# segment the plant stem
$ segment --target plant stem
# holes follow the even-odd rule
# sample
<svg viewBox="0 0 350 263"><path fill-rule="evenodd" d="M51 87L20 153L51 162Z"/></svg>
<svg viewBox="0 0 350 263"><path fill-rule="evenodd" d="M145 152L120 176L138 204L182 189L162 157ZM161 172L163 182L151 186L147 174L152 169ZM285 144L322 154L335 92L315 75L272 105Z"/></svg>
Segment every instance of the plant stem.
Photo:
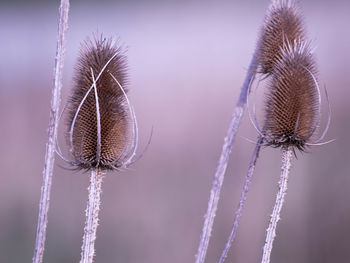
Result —
<svg viewBox="0 0 350 263"><path fill-rule="evenodd" d="M94 255L94 245L96 237L96 232L99 220L98 216L100 208L100 201L101 189L103 177L103 172L97 169L92 169L91 171L89 191L89 196L86 211L86 217L84 231L83 242L82 246L81 259L80 263L92 263Z"/></svg>
<svg viewBox="0 0 350 263"><path fill-rule="evenodd" d="M198 248L195 263L202 263L204 262L210 238L215 217L221 190L227 165L233 144L244 110L251 84L255 77L257 67L256 56L255 52L251 61L243 86L242 86L240 95L225 138L221 154L213 181L209 199L208 206Z"/></svg>
<svg viewBox="0 0 350 263"><path fill-rule="evenodd" d="M59 116L59 109L61 97L62 79L62 74L64 62L65 48L65 42L66 44L65 36L68 26L69 0L61 0L59 12L58 34L57 43L54 72L54 80L52 90L52 94L48 132L48 140L46 146L46 151L44 168L43 173L43 180L41 190L41 194L37 229L35 246L33 259L33 263L42 263L45 246L46 232L48 218L48 213L52 180L54 162L55 158L55 146Z"/></svg>
<svg viewBox="0 0 350 263"><path fill-rule="evenodd" d="M292 147L289 146L282 149L282 165L280 178L279 185L279 190L276 199L272 214L270 220L269 226L267 230L266 238L265 243L263 250L263 254L261 262L264 263L269 263L274 239L276 236L276 230L277 224L280 219L280 215L281 211L284 201L286 193L289 173L291 166L291 162L293 151Z"/></svg>
<svg viewBox="0 0 350 263"><path fill-rule="evenodd" d="M235 217L233 225L231 232L221 256L218 262L223 263L227 256L229 250L232 244L235 237L239 222L240 217L241 217L245 201L246 201L249 186L255 169L256 164L263 141L262 137L260 136L257 141L249 166L245 180L244 186L241 194L239 204L237 209L235 213Z"/></svg>

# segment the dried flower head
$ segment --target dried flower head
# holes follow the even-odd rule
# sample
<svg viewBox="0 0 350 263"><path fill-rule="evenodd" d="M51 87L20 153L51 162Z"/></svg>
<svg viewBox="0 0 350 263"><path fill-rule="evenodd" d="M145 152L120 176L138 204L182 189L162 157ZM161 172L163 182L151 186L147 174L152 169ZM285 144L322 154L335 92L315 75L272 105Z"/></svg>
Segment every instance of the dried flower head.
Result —
<svg viewBox="0 0 350 263"><path fill-rule="evenodd" d="M275 63L281 56L281 48L286 40L289 40L293 46L295 40L305 40L305 32L303 22L298 9L294 1L292 0L274 0L269 9L265 18L258 45L258 51L257 53L260 71L265 74L271 74Z"/></svg>
<svg viewBox="0 0 350 263"><path fill-rule="evenodd" d="M70 99L68 107L68 140L70 144L70 150L74 161L71 163L78 168L85 169L98 168L103 170L118 168L129 162L135 153L137 136L135 130L136 121L134 113L126 94L127 90L125 89L126 79L126 59L120 47L113 44L111 39L102 38L102 34L99 38L95 37L94 40L87 39L82 46L75 71L73 94Z"/></svg>
<svg viewBox="0 0 350 263"><path fill-rule="evenodd" d="M294 41L294 44L287 42L281 50L281 58L277 60L269 81L269 93L267 97L266 114L264 128L264 139L267 144L277 147L282 146L294 146L300 150L304 150L306 144L310 139L318 125L320 116L320 94L316 78L316 66L308 44L301 41Z"/></svg>

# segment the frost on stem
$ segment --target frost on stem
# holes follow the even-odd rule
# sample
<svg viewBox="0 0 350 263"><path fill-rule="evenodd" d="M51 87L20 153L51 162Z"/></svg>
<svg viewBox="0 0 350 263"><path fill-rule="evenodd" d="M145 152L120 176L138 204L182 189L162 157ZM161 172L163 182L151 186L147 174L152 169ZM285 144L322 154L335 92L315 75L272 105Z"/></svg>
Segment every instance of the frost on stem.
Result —
<svg viewBox="0 0 350 263"><path fill-rule="evenodd" d="M239 223L240 218L242 214L245 202L247 197L248 191L249 186L254 172L257 160L259 156L260 149L263 141L262 137L259 137L256 144L249 166L245 180L244 186L241 194L239 204L235 213L235 217L231 232L227 241L225 247L219 260L219 263L223 263L225 260L228 254L230 248L235 238Z"/></svg>
<svg viewBox="0 0 350 263"><path fill-rule="evenodd" d="M48 214L53 171L55 156L55 147L57 134L59 115L59 109L61 96L62 80L62 74L64 62L66 35L68 26L69 0L61 0L59 11L58 36L54 71L54 81L52 89L52 94L49 123L48 132L48 139L46 147L45 163L43 173L43 179L41 191L40 203L36 236L35 248L34 250L33 263L42 263L45 246L46 231L48 220Z"/></svg>
<svg viewBox="0 0 350 263"><path fill-rule="evenodd" d="M287 186L289 173L291 166L291 161L293 153L292 145L288 147L284 147L282 151L282 163L281 174L279 184L279 190L276 199L272 214L271 215L269 226L267 230L264 248L263 249L263 254L262 258L261 263L269 263L273 244L273 242L276 236L276 232L277 224L280 219L281 210L284 202L287 190Z"/></svg>
<svg viewBox="0 0 350 263"><path fill-rule="evenodd" d="M242 85L240 96L237 102L235 110L231 120L230 125L227 131L219 161L216 170L213 181L204 222L195 261L197 263L202 263L205 261L206 253L207 251L215 217L219 199L229 157L236 134L243 114L248 95L250 91L250 87L255 77L257 67L256 58L256 54L254 54L251 61L243 86Z"/></svg>
<svg viewBox="0 0 350 263"><path fill-rule="evenodd" d="M80 263L92 263L95 252L94 247L96 236L96 232L99 220L98 216L100 209L100 197L102 189L103 172L96 169L92 169L90 177L89 195L88 200L86 211L86 218L84 230L82 249L81 255L81 259Z"/></svg>

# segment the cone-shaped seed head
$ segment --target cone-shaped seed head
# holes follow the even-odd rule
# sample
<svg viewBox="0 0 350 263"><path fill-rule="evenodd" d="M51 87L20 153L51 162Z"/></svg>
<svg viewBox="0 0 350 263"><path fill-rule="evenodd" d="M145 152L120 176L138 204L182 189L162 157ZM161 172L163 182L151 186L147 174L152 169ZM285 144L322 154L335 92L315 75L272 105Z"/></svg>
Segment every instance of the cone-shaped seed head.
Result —
<svg viewBox="0 0 350 263"><path fill-rule="evenodd" d="M293 46L295 40L305 40L305 32L302 19L299 14L300 12L293 0L274 0L272 3L267 12L258 44L258 59L260 67L260 71L265 74L271 74L274 65L281 56L281 48L283 47L283 43L288 39Z"/></svg>
<svg viewBox="0 0 350 263"><path fill-rule="evenodd" d="M314 132L318 124L320 115L320 103L319 90L316 81L316 67L309 46L303 42L295 41L293 46L287 43L281 51L281 58L277 61L273 72L269 81L269 92L267 98L264 131L265 140L267 144L277 147L282 146L294 146L302 151Z"/></svg>
<svg viewBox="0 0 350 263"><path fill-rule="evenodd" d="M70 150L74 160L73 163L76 167L84 169L96 168L105 169L111 169L120 167L128 156L133 140L131 115L125 96L121 88L113 78L112 75L116 78L127 93L125 88L126 78L126 59L121 50L117 46L113 45L111 39L105 39L102 36L93 40L88 39L82 46L75 72L73 93L70 99L68 107L68 140L71 145ZM93 87L93 77L96 81L96 91ZM96 103L96 97L98 97L98 103Z"/></svg>

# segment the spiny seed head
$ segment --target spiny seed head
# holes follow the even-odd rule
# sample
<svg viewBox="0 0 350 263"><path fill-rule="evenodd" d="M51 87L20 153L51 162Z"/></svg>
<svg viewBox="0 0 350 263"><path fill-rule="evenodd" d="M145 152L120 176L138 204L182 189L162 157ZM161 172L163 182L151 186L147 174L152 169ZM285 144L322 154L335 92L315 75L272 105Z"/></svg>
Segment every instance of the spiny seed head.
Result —
<svg viewBox="0 0 350 263"><path fill-rule="evenodd" d="M73 91L68 104L68 119L67 117L68 129L67 138L71 148L70 151L73 157L73 164L78 168L85 169L98 168L103 170L108 169L119 168L128 157L132 144L132 125L130 109L126 100L126 96L123 92L122 88L127 92L125 87L126 81L126 58L121 49L112 43L112 39L107 39L102 36L92 39L87 39L82 45L75 71ZM96 90L94 89L93 78L96 82ZM120 87L116 81L117 79L122 87Z"/></svg>
<svg viewBox="0 0 350 263"><path fill-rule="evenodd" d="M289 43L285 45L281 50L281 58L276 61L274 69L269 80L269 91L267 98L264 131L264 139L267 145L271 145L276 147L285 146L294 146L300 150L304 150L306 144L310 139L318 125L320 114L320 100L316 77L316 66L309 45L301 41L295 41L293 45Z"/></svg>
<svg viewBox="0 0 350 263"><path fill-rule="evenodd" d="M295 40L305 40L305 32L302 19L299 13L300 13L293 0L274 0L271 5L268 11L262 28L258 46L258 50L257 55L261 73L266 74L271 74L275 63L281 56L281 48L286 40L289 40L293 46Z"/></svg>

